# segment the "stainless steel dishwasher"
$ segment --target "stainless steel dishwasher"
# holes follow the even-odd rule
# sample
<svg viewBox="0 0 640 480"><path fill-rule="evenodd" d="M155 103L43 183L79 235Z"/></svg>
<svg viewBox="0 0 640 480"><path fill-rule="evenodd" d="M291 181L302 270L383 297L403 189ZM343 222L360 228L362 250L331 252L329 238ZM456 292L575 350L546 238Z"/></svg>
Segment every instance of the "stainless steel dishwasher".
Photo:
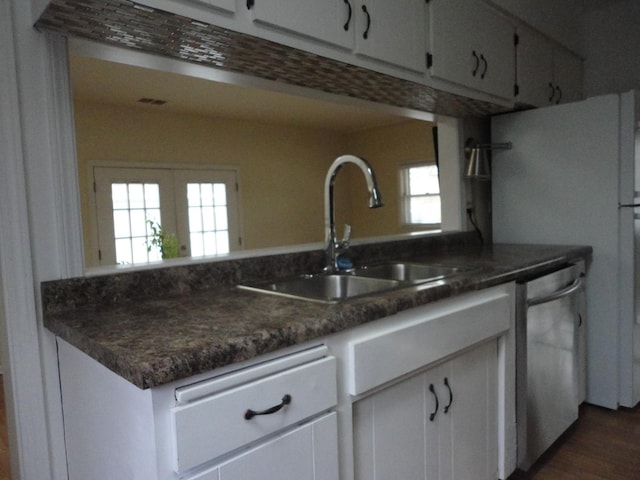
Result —
<svg viewBox="0 0 640 480"><path fill-rule="evenodd" d="M584 289L585 266L582 261L550 274L519 284L517 289L518 301L516 320L516 376L517 391L516 400L518 444L518 467L526 471L538 458L578 417L579 404L584 400L584 345L583 324L585 320Z"/></svg>

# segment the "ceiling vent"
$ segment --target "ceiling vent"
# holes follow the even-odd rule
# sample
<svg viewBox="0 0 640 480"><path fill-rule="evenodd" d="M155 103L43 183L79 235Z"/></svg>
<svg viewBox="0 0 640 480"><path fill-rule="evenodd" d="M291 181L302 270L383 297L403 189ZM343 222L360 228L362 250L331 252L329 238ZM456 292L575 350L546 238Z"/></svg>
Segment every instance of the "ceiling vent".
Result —
<svg viewBox="0 0 640 480"><path fill-rule="evenodd" d="M166 104L167 102L168 101L144 97L138 100L139 103L141 103L160 106Z"/></svg>

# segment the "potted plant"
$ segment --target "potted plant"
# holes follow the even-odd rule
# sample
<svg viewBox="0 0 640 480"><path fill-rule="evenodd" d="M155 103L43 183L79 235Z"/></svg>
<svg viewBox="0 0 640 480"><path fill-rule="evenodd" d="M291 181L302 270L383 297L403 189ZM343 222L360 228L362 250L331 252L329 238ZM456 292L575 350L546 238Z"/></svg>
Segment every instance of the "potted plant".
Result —
<svg viewBox="0 0 640 480"><path fill-rule="evenodd" d="M147 240L147 249L149 253L154 247L160 249L161 257L163 259L175 258L179 256L179 243L177 237L174 233L165 232L160 223L150 219L147 219L147 223L151 232L150 239Z"/></svg>

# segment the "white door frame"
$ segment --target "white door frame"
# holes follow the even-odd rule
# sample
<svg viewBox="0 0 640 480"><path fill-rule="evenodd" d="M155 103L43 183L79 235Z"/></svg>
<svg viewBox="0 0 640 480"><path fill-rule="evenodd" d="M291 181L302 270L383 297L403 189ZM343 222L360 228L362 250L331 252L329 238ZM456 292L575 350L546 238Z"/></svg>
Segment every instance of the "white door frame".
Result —
<svg viewBox="0 0 640 480"><path fill-rule="evenodd" d="M0 336L13 479L67 479L60 393L54 336L43 327L39 287L42 281L82 274L82 240L80 226L74 136L65 42L62 38L38 32L32 27L31 3L20 0L0 0L0 59L4 67L0 72L0 164L0 302Z"/></svg>

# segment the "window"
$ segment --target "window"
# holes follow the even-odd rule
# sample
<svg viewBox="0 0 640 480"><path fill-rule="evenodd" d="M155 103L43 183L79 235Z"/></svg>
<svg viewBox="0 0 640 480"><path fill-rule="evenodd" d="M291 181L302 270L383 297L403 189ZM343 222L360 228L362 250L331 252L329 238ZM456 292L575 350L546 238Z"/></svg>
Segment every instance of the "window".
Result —
<svg viewBox="0 0 640 480"><path fill-rule="evenodd" d="M161 260L160 250L146 248L151 241L151 233L149 228L148 221L162 223L160 208L159 183L111 183L111 189L114 237L116 256L116 262L120 264L144 263Z"/></svg>
<svg viewBox="0 0 640 480"><path fill-rule="evenodd" d="M438 167L434 165L421 164L402 167L400 172L401 182L401 194L402 216L404 223L408 225L414 225L429 226L435 228L439 227L441 222L441 206Z"/></svg>
<svg viewBox="0 0 640 480"><path fill-rule="evenodd" d="M227 216L226 187L224 183L187 183L187 190L189 229L191 252L191 256L199 256L212 255L229 252L229 230Z"/></svg>
<svg viewBox="0 0 640 480"><path fill-rule="evenodd" d="M176 256L201 256L223 254L240 248L239 219L236 186L236 171L230 170L109 167L93 167L97 224L96 233L98 249L96 263L101 265L146 263Z"/></svg>

